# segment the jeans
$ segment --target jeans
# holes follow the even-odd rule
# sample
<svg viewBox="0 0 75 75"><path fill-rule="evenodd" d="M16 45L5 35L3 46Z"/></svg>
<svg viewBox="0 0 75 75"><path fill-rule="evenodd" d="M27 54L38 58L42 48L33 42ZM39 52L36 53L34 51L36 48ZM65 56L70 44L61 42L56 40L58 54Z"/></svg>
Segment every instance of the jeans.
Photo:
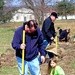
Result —
<svg viewBox="0 0 75 75"><path fill-rule="evenodd" d="M48 54L49 58L53 58L54 56L54 54L45 50L46 54ZM49 43L47 40L44 40L44 48L46 48ZM51 43L50 42L50 44L51 44Z"/></svg>
<svg viewBox="0 0 75 75"><path fill-rule="evenodd" d="M30 61L26 61L25 59L24 64L26 64L24 66L25 69L24 69L24 72L25 72L24 75L42 75L40 74L40 66L39 66L39 60L38 60L38 57L35 58L36 58ZM18 63L18 69L19 69L20 75L22 75L22 59L20 57L16 57ZM29 72L30 72L30 73ZM29 73L29 74L28 74Z"/></svg>

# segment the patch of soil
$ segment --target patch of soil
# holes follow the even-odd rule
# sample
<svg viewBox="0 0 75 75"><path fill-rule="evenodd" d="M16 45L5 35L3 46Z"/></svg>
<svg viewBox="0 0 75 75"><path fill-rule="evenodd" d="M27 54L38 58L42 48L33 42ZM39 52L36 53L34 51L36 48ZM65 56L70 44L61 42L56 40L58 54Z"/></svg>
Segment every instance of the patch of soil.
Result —
<svg viewBox="0 0 75 75"><path fill-rule="evenodd" d="M75 75L75 67L72 65L70 64L75 63L75 61L73 62L71 61L75 60L75 44L74 43L70 43L70 42L65 43L61 42L63 43L59 43L58 47L60 48L64 48L65 52L65 54L61 57L63 58L59 58L59 60L58 64L64 69L65 73L65 75ZM15 66L14 62L16 61L15 55L15 51L11 49L7 49L6 53L1 55L0 58L0 67L7 66L12 66L10 67ZM47 73L47 65L48 63L47 62L39 66L41 67L40 70L41 68L41 73L42 75L46 75Z"/></svg>
<svg viewBox="0 0 75 75"><path fill-rule="evenodd" d="M6 54L1 54L0 59L0 67L7 66L14 66L16 64L14 63L16 59L15 58L15 54L14 50L10 49L7 49L5 53Z"/></svg>
<svg viewBox="0 0 75 75"><path fill-rule="evenodd" d="M75 67L71 64L75 63L75 44L73 43L67 42L69 43L63 43L59 44L59 48L61 48L61 47L65 49L65 55L61 58L59 58L58 65L59 65L64 69L65 75L75 75ZM42 64L41 67L41 71L42 75L47 75L47 67L48 63L44 63L46 64ZM74 62L73 63L73 61L74 61Z"/></svg>

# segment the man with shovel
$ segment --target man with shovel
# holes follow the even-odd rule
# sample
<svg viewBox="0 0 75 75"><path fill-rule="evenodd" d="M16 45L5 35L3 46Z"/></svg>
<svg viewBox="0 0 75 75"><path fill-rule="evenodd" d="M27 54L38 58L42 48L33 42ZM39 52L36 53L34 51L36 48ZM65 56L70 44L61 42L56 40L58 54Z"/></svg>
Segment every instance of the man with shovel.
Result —
<svg viewBox="0 0 75 75"><path fill-rule="evenodd" d="M16 50L16 56L18 64L18 68L21 75L22 75L22 50L24 49L25 51L24 60L25 66L24 64L25 69L24 70L24 74L23 75L28 75L28 69L30 71L31 75L41 75L40 72L40 67L38 58L38 54L40 51L41 58L41 62L44 63L45 61L45 56L44 58L45 54L45 51L43 45L43 37L42 33L38 27L36 21L35 20L32 20L28 21L26 25L23 25L26 26L27 24L27 28L25 28L26 33L25 34L25 40L26 44L22 44L22 36L23 26L20 27L16 30L14 35L12 43L12 47Z"/></svg>
<svg viewBox="0 0 75 75"><path fill-rule="evenodd" d="M51 45L54 40L56 32L55 31L54 22L56 19L58 17L56 12L52 12L50 16L44 20L42 28L42 32L44 37L44 46L46 49L47 45L51 44L49 45ZM52 52L46 51L46 55L48 52L48 54L50 58L54 57L54 54Z"/></svg>

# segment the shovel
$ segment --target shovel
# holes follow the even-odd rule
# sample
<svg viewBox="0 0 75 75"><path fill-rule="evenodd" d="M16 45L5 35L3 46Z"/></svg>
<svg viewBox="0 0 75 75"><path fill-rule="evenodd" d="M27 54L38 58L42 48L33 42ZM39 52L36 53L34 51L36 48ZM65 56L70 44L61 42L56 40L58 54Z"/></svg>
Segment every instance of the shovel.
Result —
<svg viewBox="0 0 75 75"><path fill-rule="evenodd" d="M24 53L25 50L23 48L22 53L22 75L24 75L24 58L25 54L24 56L25 52ZM24 45L25 43L25 30L23 30L23 34L22 37L23 41L22 41Z"/></svg>
<svg viewBox="0 0 75 75"><path fill-rule="evenodd" d="M57 52L58 48L58 41L57 43L58 40L57 33L55 38L56 40L56 51L58 54L58 50ZM58 56L55 57L58 59Z"/></svg>
<svg viewBox="0 0 75 75"><path fill-rule="evenodd" d="M56 52L58 48L58 44L57 42L58 38L57 40L57 34L56 37Z"/></svg>

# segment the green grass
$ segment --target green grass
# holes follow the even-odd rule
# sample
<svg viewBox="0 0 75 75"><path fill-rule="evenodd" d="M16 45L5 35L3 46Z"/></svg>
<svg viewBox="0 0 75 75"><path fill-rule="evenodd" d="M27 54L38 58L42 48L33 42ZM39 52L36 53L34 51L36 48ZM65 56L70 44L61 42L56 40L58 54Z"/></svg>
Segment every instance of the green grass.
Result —
<svg viewBox="0 0 75 75"><path fill-rule="evenodd" d="M73 66L75 70L75 57L70 64L72 65L70 66Z"/></svg>
<svg viewBox="0 0 75 75"><path fill-rule="evenodd" d="M23 24L21 23L17 23L13 22L15 23L9 23L1 24L0 27L0 55L5 52L8 48L12 48L11 45L11 43L15 29L21 25Z"/></svg>
<svg viewBox="0 0 75 75"><path fill-rule="evenodd" d="M4 53L8 48L11 48L11 43L14 31L13 33L12 28L10 31L10 28L1 28L0 31L0 54Z"/></svg>
<svg viewBox="0 0 75 75"><path fill-rule="evenodd" d="M0 75L19 75L19 73L16 67L9 67L8 66L0 68Z"/></svg>

